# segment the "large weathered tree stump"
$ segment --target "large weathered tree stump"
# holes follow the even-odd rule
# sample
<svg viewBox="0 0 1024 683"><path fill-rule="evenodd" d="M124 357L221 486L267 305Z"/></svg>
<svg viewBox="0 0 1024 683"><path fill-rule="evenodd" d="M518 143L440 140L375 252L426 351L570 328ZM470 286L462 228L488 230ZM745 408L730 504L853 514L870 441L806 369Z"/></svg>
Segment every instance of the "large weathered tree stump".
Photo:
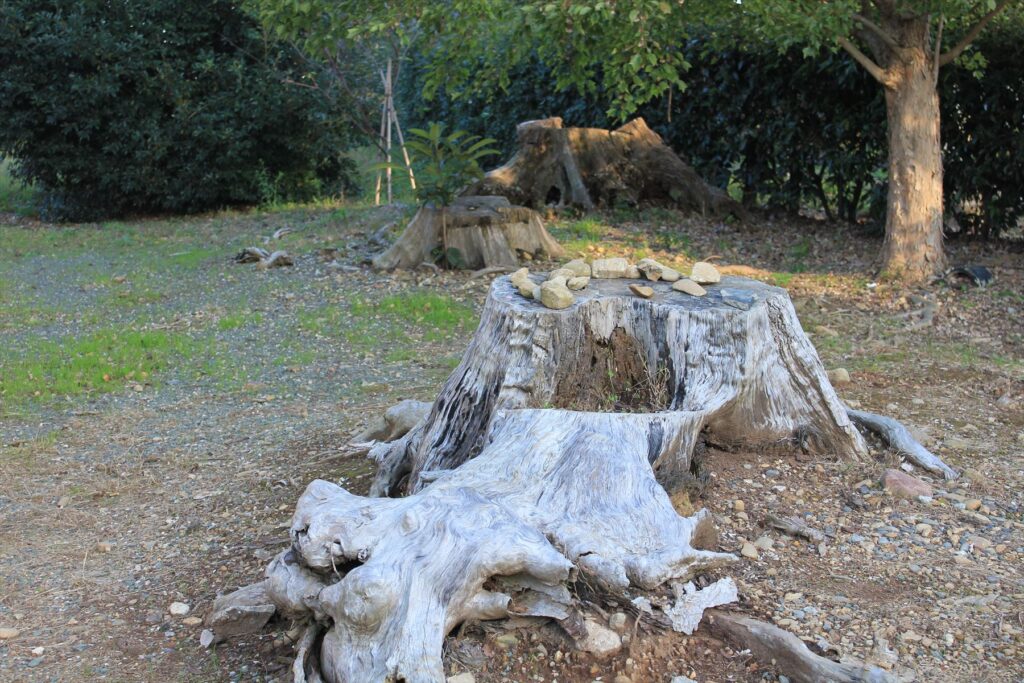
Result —
<svg viewBox="0 0 1024 683"><path fill-rule="evenodd" d="M642 118L635 119L615 130L591 128L564 127L561 117L523 122L517 128L517 151L506 164L487 173L483 179L470 188L468 194L489 194L506 196L515 203L534 208L550 205L579 207L586 210L623 204L671 207L707 215L745 217L744 209L722 190L709 185L650 129Z"/></svg>
<svg viewBox="0 0 1024 683"><path fill-rule="evenodd" d="M520 296L506 277L493 284L479 327L463 359L444 386L426 421L401 439L371 451L382 462L372 491L378 496L416 492L438 472L455 469L481 451L489 437L493 417L498 410L550 407L578 410L642 411L659 425L651 430L651 463L662 482L688 472L693 448L702 432L712 443L757 446L787 442L806 449L861 458L866 452L865 443L830 384L814 348L804 334L785 290L747 279L727 277L704 297L693 297L656 282L654 299L643 300L630 293L627 280L592 280L568 310L551 310ZM615 424L626 424L622 418L607 425L607 435L617 439Z"/></svg>
<svg viewBox="0 0 1024 683"><path fill-rule="evenodd" d="M554 258L564 255L562 248L547 231L539 214L531 209L520 206L512 206L506 197L496 196L459 197L452 205L443 209L427 206L421 207L396 242L389 249L373 258L373 266L378 269L415 268L426 262L434 263L438 249L457 249L462 262L462 267L475 269L487 267L515 267L519 262L519 255L525 252L536 258Z"/></svg>
<svg viewBox="0 0 1024 683"><path fill-rule="evenodd" d="M327 481L314 481L300 498L291 526L291 546L271 563L264 582L220 599L209 619L205 643L261 626L273 610L307 624L294 670L296 681L438 683L445 680L441 657L444 637L462 621L528 614L559 620L571 633L580 624L567 585L580 578L596 589L622 596L685 580L734 560L733 556L699 548L711 519L703 512L687 519L676 514L665 488L687 473L698 440L751 448L782 443L856 459L867 455L866 444L829 382L784 290L746 279L727 277L697 298L655 281L652 300L633 296L626 280L593 280L569 308L554 311L521 296L505 276L494 281L475 337L428 413L398 439L371 448L380 465L371 494L403 498L356 496ZM721 601L710 594L664 613L693 626L703 607ZM897 422L857 413L858 421L908 440ZM688 591L674 585L680 601Z"/></svg>

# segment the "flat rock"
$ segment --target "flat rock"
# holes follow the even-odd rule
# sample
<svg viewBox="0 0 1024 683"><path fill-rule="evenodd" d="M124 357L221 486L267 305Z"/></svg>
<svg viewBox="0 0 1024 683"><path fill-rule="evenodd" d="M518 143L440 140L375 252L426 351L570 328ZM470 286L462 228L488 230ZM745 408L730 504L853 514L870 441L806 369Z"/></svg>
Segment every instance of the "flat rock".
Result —
<svg viewBox="0 0 1024 683"><path fill-rule="evenodd" d="M513 284L517 285L522 282L529 281L529 276L530 272L528 268L524 267L517 270L510 275L510 280Z"/></svg>
<svg viewBox="0 0 1024 683"><path fill-rule="evenodd" d="M578 277L591 277L591 266L581 259L575 259L563 265L562 268L570 270Z"/></svg>
<svg viewBox="0 0 1024 683"><path fill-rule="evenodd" d="M679 291L694 296L706 296L706 289L689 278L684 278L676 281L672 286L673 290Z"/></svg>
<svg viewBox="0 0 1024 683"><path fill-rule="evenodd" d="M915 501L919 496L932 496L933 492L932 487L923 481L898 470L892 469L886 469L882 479L883 488L897 498L902 498Z"/></svg>
<svg viewBox="0 0 1024 683"><path fill-rule="evenodd" d="M712 264L707 262L698 262L693 265L690 276L693 281L699 284L714 284L721 281L721 274L717 268Z"/></svg>
<svg viewBox="0 0 1024 683"><path fill-rule="evenodd" d="M579 291L585 289L589 283L591 277L587 276L578 276L569 279L566 284L569 290L574 291Z"/></svg>
<svg viewBox="0 0 1024 683"><path fill-rule="evenodd" d="M654 292L653 288L646 286L635 284L630 284L629 289L636 295L646 299L650 299L654 297Z"/></svg>
<svg viewBox="0 0 1024 683"><path fill-rule="evenodd" d="M621 612L615 612L609 619L609 627L617 633L621 634L626 630L627 622L627 617L625 613Z"/></svg>
<svg viewBox="0 0 1024 683"><path fill-rule="evenodd" d="M630 265L625 258L618 257L612 258L594 260L591 266L592 273L592 277L600 279L607 279L626 278Z"/></svg>
<svg viewBox="0 0 1024 683"><path fill-rule="evenodd" d="M446 679L447 683L475 683L475 678L473 674L468 672L464 672L456 675L450 676Z"/></svg>
<svg viewBox="0 0 1024 683"><path fill-rule="evenodd" d="M181 602L172 602L169 607L169 613L174 616L184 616L188 614L190 609L189 605Z"/></svg>
<svg viewBox="0 0 1024 683"><path fill-rule="evenodd" d="M562 281L544 282L540 287L540 300L543 305L548 308L557 310L567 308L572 305L574 298L572 294Z"/></svg>
<svg viewBox="0 0 1024 683"><path fill-rule="evenodd" d="M557 277L561 277L566 280L571 279L569 278L577 277L577 273L571 269L563 267L555 270L551 271L548 278L549 280L553 279Z"/></svg>
<svg viewBox="0 0 1024 683"><path fill-rule="evenodd" d="M5 628L0 628L0 640L10 640L16 638L20 635L20 631L18 629L7 627L3 627Z"/></svg>
<svg viewBox="0 0 1024 683"><path fill-rule="evenodd" d="M756 560L759 556L758 550L755 545L749 542L745 542L741 545L740 554L747 559Z"/></svg>
<svg viewBox="0 0 1024 683"><path fill-rule="evenodd" d="M628 279L641 279L641 274L639 270L636 265L629 265L626 270L626 275L624 276Z"/></svg>

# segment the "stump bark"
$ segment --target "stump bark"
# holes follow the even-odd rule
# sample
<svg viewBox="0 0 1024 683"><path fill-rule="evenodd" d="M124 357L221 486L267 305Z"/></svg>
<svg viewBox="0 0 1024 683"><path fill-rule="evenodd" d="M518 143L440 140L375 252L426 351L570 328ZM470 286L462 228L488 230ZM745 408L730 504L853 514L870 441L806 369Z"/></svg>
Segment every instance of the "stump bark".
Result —
<svg viewBox="0 0 1024 683"><path fill-rule="evenodd" d="M517 151L506 164L487 173L483 179L469 189L468 194L486 194L507 196L514 203L537 209L548 205L577 207L586 210L623 204L671 207L708 215L745 217L745 210L722 190L709 185L650 129L642 118L635 119L615 130L591 128L564 127L561 117L519 123L517 130Z"/></svg>
<svg viewBox="0 0 1024 683"><path fill-rule="evenodd" d="M564 251L546 230L539 214L528 208L511 205L507 198L498 196L468 196L458 198L452 205L443 209L427 206L421 207L396 242L389 249L373 258L373 266L378 269L415 268L425 262L432 263L436 260L436 249L458 249L464 268L517 267L521 253L526 253L535 258L556 258L564 255Z"/></svg>
<svg viewBox="0 0 1024 683"><path fill-rule="evenodd" d="M269 565L264 582L219 599L202 639L208 643L261 626L271 610L306 623L294 669L295 681L440 683L445 680L441 656L444 638L458 623L516 615L542 616L560 621L571 634L582 624L568 587L578 579L599 590L626 597L670 582L680 602L662 611L691 632L705 606L720 604L736 589L727 578L711 585L702 597L680 583L734 561L734 556L703 549L700 539L712 536L708 514L680 517L665 491L687 473L698 440L753 447L783 444L855 458L866 456L866 445L803 332L786 291L744 278L727 277L697 298L655 281L653 299L640 299L629 292L630 280L593 280L569 308L554 311L519 295L507 276L495 279L474 339L427 414L399 438L371 448L380 465L369 497L356 496L329 481L313 481L300 498L290 529L291 546Z"/></svg>

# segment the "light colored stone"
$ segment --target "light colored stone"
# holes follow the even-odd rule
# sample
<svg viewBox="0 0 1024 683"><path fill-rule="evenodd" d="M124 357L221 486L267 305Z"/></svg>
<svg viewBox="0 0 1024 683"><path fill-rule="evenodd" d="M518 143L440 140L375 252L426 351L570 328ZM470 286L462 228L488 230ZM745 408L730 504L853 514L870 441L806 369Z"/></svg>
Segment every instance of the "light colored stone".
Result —
<svg viewBox="0 0 1024 683"><path fill-rule="evenodd" d="M594 260L591 266L592 273L592 277L599 279L608 279L625 278L630 265L625 258L617 257L616 258L598 259Z"/></svg>
<svg viewBox="0 0 1024 683"><path fill-rule="evenodd" d="M529 280L529 276L530 272L528 268L524 267L517 270L510 275L510 280L513 284L517 285L522 282Z"/></svg>
<svg viewBox="0 0 1024 683"><path fill-rule="evenodd" d="M563 282L555 281L553 282L545 282L540 287L540 301L545 307L558 310L567 308L572 305L574 298L572 294Z"/></svg>
<svg viewBox="0 0 1024 683"><path fill-rule="evenodd" d="M578 291L584 289L588 286L591 277L583 276L578 276L569 279L566 284L571 291Z"/></svg>
<svg viewBox="0 0 1024 683"><path fill-rule="evenodd" d="M773 549L774 544L772 539L767 536L762 536L753 542L754 547L760 550L765 551Z"/></svg>
<svg viewBox="0 0 1024 683"><path fill-rule="evenodd" d="M184 616L188 614L190 610L189 605L181 602L172 602L169 607L169 613L174 616Z"/></svg>
<svg viewBox="0 0 1024 683"><path fill-rule="evenodd" d="M183 624L190 626L197 626L202 623L202 619L198 617L193 616L191 617L187 617L183 620Z"/></svg>
<svg viewBox="0 0 1024 683"><path fill-rule="evenodd" d="M641 274L648 280L655 281L675 282L681 278L681 274L676 270L661 264L654 259L646 258L640 260L637 266Z"/></svg>
<svg viewBox="0 0 1024 683"><path fill-rule="evenodd" d="M561 277L566 280L578 276L574 270L563 267L552 271L551 272L548 278L549 280L553 279L557 277Z"/></svg>
<svg viewBox="0 0 1024 683"><path fill-rule="evenodd" d="M109 553L113 551L114 545L111 541L102 541L95 544L95 552L100 553Z"/></svg>
<svg viewBox="0 0 1024 683"><path fill-rule="evenodd" d="M883 476L882 482L884 489L896 497L912 500L916 500L920 496L931 496L933 492L932 487L925 482L895 469L887 469Z"/></svg>
<svg viewBox="0 0 1024 683"><path fill-rule="evenodd" d="M630 284L629 289L636 295L646 299L651 299L654 295L654 291L652 287L635 284Z"/></svg>
<svg viewBox="0 0 1024 683"><path fill-rule="evenodd" d="M475 683L475 678L473 674L468 672L464 672L451 676L447 677L447 683Z"/></svg>
<svg viewBox="0 0 1024 683"><path fill-rule="evenodd" d="M745 504L743 500L736 499L733 504L733 509L738 512L742 512L745 511Z"/></svg>
<svg viewBox="0 0 1024 683"><path fill-rule="evenodd" d="M965 506L967 510L972 511L976 511L981 508L983 503L980 499L970 499L965 502Z"/></svg>
<svg viewBox="0 0 1024 683"><path fill-rule="evenodd" d="M740 554L744 557L748 559L754 560L758 559L759 555L757 548L753 544L749 542L744 542L741 547Z"/></svg>
<svg viewBox="0 0 1024 683"><path fill-rule="evenodd" d="M578 644L580 649L601 658L613 656L621 649L622 643L619 635L591 617L586 617L584 624L586 634Z"/></svg>
<svg viewBox="0 0 1024 683"><path fill-rule="evenodd" d="M567 278L561 275L557 275L559 276L554 276L545 281L549 283L559 284L564 286L567 282Z"/></svg>
<svg viewBox="0 0 1024 683"><path fill-rule="evenodd" d="M17 629L8 627L0 628L0 640L10 640L16 638L20 635L20 631Z"/></svg>
<svg viewBox="0 0 1024 683"><path fill-rule="evenodd" d="M636 265L629 265L626 270L626 274L625 277L629 279L641 279L641 274L639 270Z"/></svg>
<svg viewBox="0 0 1024 683"><path fill-rule="evenodd" d="M529 299L533 299L536 286L532 281L527 280L516 285L519 292L522 296Z"/></svg>
<svg viewBox="0 0 1024 683"><path fill-rule="evenodd" d="M964 540L979 550L986 550L994 545L990 540L982 536L975 534L971 534Z"/></svg>
<svg viewBox="0 0 1024 683"><path fill-rule="evenodd" d="M670 683L697 683L695 680L683 675L679 675L672 678Z"/></svg>
<svg viewBox="0 0 1024 683"><path fill-rule="evenodd" d="M562 268L572 270L577 277L591 277L591 266L581 259L575 259L563 265Z"/></svg>
<svg viewBox="0 0 1024 683"><path fill-rule="evenodd" d="M841 384L846 384L852 382L851 377L847 369L843 368L838 368L831 370L827 373L830 383L834 385Z"/></svg>
<svg viewBox="0 0 1024 683"><path fill-rule="evenodd" d="M673 283L672 289L678 291L694 296L706 296L706 289L689 278L683 278Z"/></svg>
<svg viewBox="0 0 1024 683"><path fill-rule="evenodd" d="M617 633L621 634L625 631L627 622L627 617L625 613L621 612L615 612L609 619L609 627Z"/></svg>
<svg viewBox="0 0 1024 683"><path fill-rule="evenodd" d="M505 633L495 637L495 643L503 649L513 649L518 643L518 639L515 634L509 633Z"/></svg>
<svg viewBox="0 0 1024 683"><path fill-rule="evenodd" d="M719 271L713 264L706 262L698 262L693 265L691 272L691 279L698 284L714 284L721 282L721 275Z"/></svg>

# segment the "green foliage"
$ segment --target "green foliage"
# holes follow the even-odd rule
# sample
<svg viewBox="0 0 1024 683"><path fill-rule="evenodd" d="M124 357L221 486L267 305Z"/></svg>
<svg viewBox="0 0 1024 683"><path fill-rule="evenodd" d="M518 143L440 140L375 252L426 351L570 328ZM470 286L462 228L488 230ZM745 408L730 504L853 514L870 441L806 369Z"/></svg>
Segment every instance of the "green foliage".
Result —
<svg viewBox="0 0 1024 683"><path fill-rule="evenodd" d="M686 45L688 90L674 96L669 120L667 97L640 108L637 112L713 185L735 188L744 202L794 213L809 206L851 223L869 217L879 225L885 209L887 143L884 92L861 67L843 54L827 52L807 56L802 49L740 48L718 45L712 36L694 36ZM945 202L968 234L995 236L1014 227L1024 212L1024 125L1024 72L1018 66L1024 58L1023 29L998 28L979 37L976 54L986 54L985 68L979 71L972 60L947 66L940 73ZM559 112L569 125L614 125L605 114L609 100L600 92L589 98L574 90L557 91L549 68L536 57L514 68L509 90L456 99L442 92L430 101L414 86L400 89L400 106L415 123L427 115L438 115L475 134L493 133L507 153L515 147L515 124ZM414 50L407 68L408 83L418 80L429 64ZM563 232L559 239L583 239L587 236Z"/></svg>
<svg viewBox="0 0 1024 683"><path fill-rule="evenodd" d="M449 206L464 187L484 174L479 162L484 157L498 154L497 150L489 146L496 140L468 134L460 129L446 135L443 124L433 122L426 129L416 128L410 129L411 138L406 143L414 163L418 167L416 194L419 203L443 207ZM405 168L397 164L383 164L398 169Z"/></svg>
<svg viewBox="0 0 1024 683"><path fill-rule="evenodd" d="M0 151L16 159L15 174L39 188L45 217L87 219L133 212L185 212L258 201L268 182L279 196L302 198L348 190L351 167L340 154L351 134L335 124L311 90L284 84L284 80L303 81L305 70L287 46L266 40L257 22L228 0L132 3L68 3L57 0L11 0L0 5Z"/></svg>

